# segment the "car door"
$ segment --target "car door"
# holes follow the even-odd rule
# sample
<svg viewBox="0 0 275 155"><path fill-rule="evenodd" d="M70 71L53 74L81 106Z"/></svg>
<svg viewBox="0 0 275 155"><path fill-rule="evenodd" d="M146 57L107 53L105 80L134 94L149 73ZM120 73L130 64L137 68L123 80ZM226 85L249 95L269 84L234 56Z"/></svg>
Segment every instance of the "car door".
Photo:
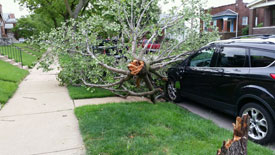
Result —
<svg viewBox="0 0 275 155"><path fill-rule="evenodd" d="M211 72L211 69L213 65L215 65L216 46L209 46L204 48L203 48L197 52L197 53L190 57L188 61L182 76L182 81L181 79L182 84L183 96L192 97L190 98L196 99L201 96L202 91L209 91L211 84L207 82L210 80L210 79L208 72Z"/></svg>
<svg viewBox="0 0 275 155"><path fill-rule="evenodd" d="M249 77L247 76L249 73L249 66L248 49L243 47L229 47L225 46L220 48L217 60L217 65L216 67L219 71L219 76L216 76L215 81L216 81L214 85L215 89L214 90L214 95L208 97L221 103L225 103L225 105L229 105L227 106L234 108L229 104L233 104L234 97L238 90L238 88L245 84L249 82Z"/></svg>

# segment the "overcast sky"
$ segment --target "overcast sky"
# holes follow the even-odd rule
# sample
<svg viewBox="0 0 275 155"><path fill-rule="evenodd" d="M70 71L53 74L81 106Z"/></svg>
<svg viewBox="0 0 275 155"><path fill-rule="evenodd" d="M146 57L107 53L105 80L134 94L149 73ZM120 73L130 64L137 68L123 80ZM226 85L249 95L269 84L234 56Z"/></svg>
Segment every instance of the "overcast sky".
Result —
<svg viewBox="0 0 275 155"><path fill-rule="evenodd" d="M28 10L26 8L22 7L16 2L13 1L15 0L0 0L0 4L2 4L3 12L6 13L15 13L16 18L20 18L22 16L29 14ZM209 8L210 7L215 7L228 4L231 4L235 2L235 0L208 0L205 7ZM170 9L173 5L177 5L178 4L180 0L175 0L175 3L173 4L169 4L161 7L165 11ZM254 0L245 0L243 1L248 3Z"/></svg>
<svg viewBox="0 0 275 155"><path fill-rule="evenodd" d="M14 13L16 18L20 18L22 16L29 14L28 10L26 8L22 7L20 7L20 5L16 2L13 1L15 0L0 0L0 4L2 4L3 13Z"/></svg>

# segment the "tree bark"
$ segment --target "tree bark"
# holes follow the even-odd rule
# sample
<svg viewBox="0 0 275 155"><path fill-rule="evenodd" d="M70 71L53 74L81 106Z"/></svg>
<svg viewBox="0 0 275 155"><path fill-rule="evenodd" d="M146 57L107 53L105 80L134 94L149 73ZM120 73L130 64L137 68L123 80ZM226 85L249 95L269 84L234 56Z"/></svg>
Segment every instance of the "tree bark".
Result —
<svg viewBox="0 0 275 155"><path fill-rule="evenodd" d="M64 0L65 5L68 13L69 13L70 17L76 19L78 18L79 14L80 13L82 9L87 8L85 7L89 5L88 4L89 0L79 0L79 3L77 4L75 9L73 11L69 4L68 0Z"/></svg>
<svg viewBox="0 0 275 155"><path fill-rule="evenodd" d="M241 117L237 117L236 122L236 124L233 123L234 128L233 139L226 141L223 142L223 146L217 151L217 155L247 155L247 145L248 137L249 119L250 119L248 115L244 115L241 119Z"/></svg>
<svg viewBox="0 0 275 155"><path fill-rule="evenodd" d="M68 13L70 17L73 17L73 13L68 1L69 0L64 0L65 5Z"/></svg>

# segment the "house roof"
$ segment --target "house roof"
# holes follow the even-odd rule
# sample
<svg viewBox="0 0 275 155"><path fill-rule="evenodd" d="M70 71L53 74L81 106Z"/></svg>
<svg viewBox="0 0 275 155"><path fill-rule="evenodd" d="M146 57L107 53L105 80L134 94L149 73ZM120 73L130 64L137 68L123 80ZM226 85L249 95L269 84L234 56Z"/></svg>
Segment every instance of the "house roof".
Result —
<svg viewBox="0 0 275 155"><path fill-rule="evenodd" d="M237 14L237 13L229 9L226 10L218 13L217 13L211 16L214 18L215 17L228 16L236 16Z"/></svg>
<svg viewBox="0 0 275 155"><path fill-rule="evenodd" d="M264 0L255 0L250 3L246 5L248 6L246 7L250 7L249 8L253 6L254 5L255 5L263 1Z"/></svg>
<svg viewBox="0 0 275 155"><path fill-rule="evenodd" d="M275 5L275 1L273 0L268 1L266 0L256 0L252 2L247 5L247 7L249 7L251 9L259 8L264 7L271 6Z"/></svg>

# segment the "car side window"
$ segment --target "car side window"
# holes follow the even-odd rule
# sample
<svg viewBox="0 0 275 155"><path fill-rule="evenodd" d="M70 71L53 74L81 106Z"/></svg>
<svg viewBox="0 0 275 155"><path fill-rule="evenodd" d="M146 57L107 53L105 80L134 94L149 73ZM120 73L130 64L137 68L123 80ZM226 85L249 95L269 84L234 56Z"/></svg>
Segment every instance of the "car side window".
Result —
<svg viewBox="0 0 275 155"><path fill-rule="evenodd" d="M274 52L270 52L262 50L252 49L251 48L250 53L251 67L265 67L269 65L275 61L275 56Z"/></svg>
<svg viewBox="0 0 275 155"><path fill-rule="evenodd" d="M248 67L247 64L247 58L246 53L247 53L245 48L229 47L222 47L220 50L219 57L218 55L217 67Z"/></svg>
<svg viewBox="0 0 275 155"><path fill-rule="evenodd" d="M195 56L190 59L189 66L192 67L210 67L211 61L213 56L215 52L215 48L205 48L207 49L203 49L198 52Z"/></svg>

